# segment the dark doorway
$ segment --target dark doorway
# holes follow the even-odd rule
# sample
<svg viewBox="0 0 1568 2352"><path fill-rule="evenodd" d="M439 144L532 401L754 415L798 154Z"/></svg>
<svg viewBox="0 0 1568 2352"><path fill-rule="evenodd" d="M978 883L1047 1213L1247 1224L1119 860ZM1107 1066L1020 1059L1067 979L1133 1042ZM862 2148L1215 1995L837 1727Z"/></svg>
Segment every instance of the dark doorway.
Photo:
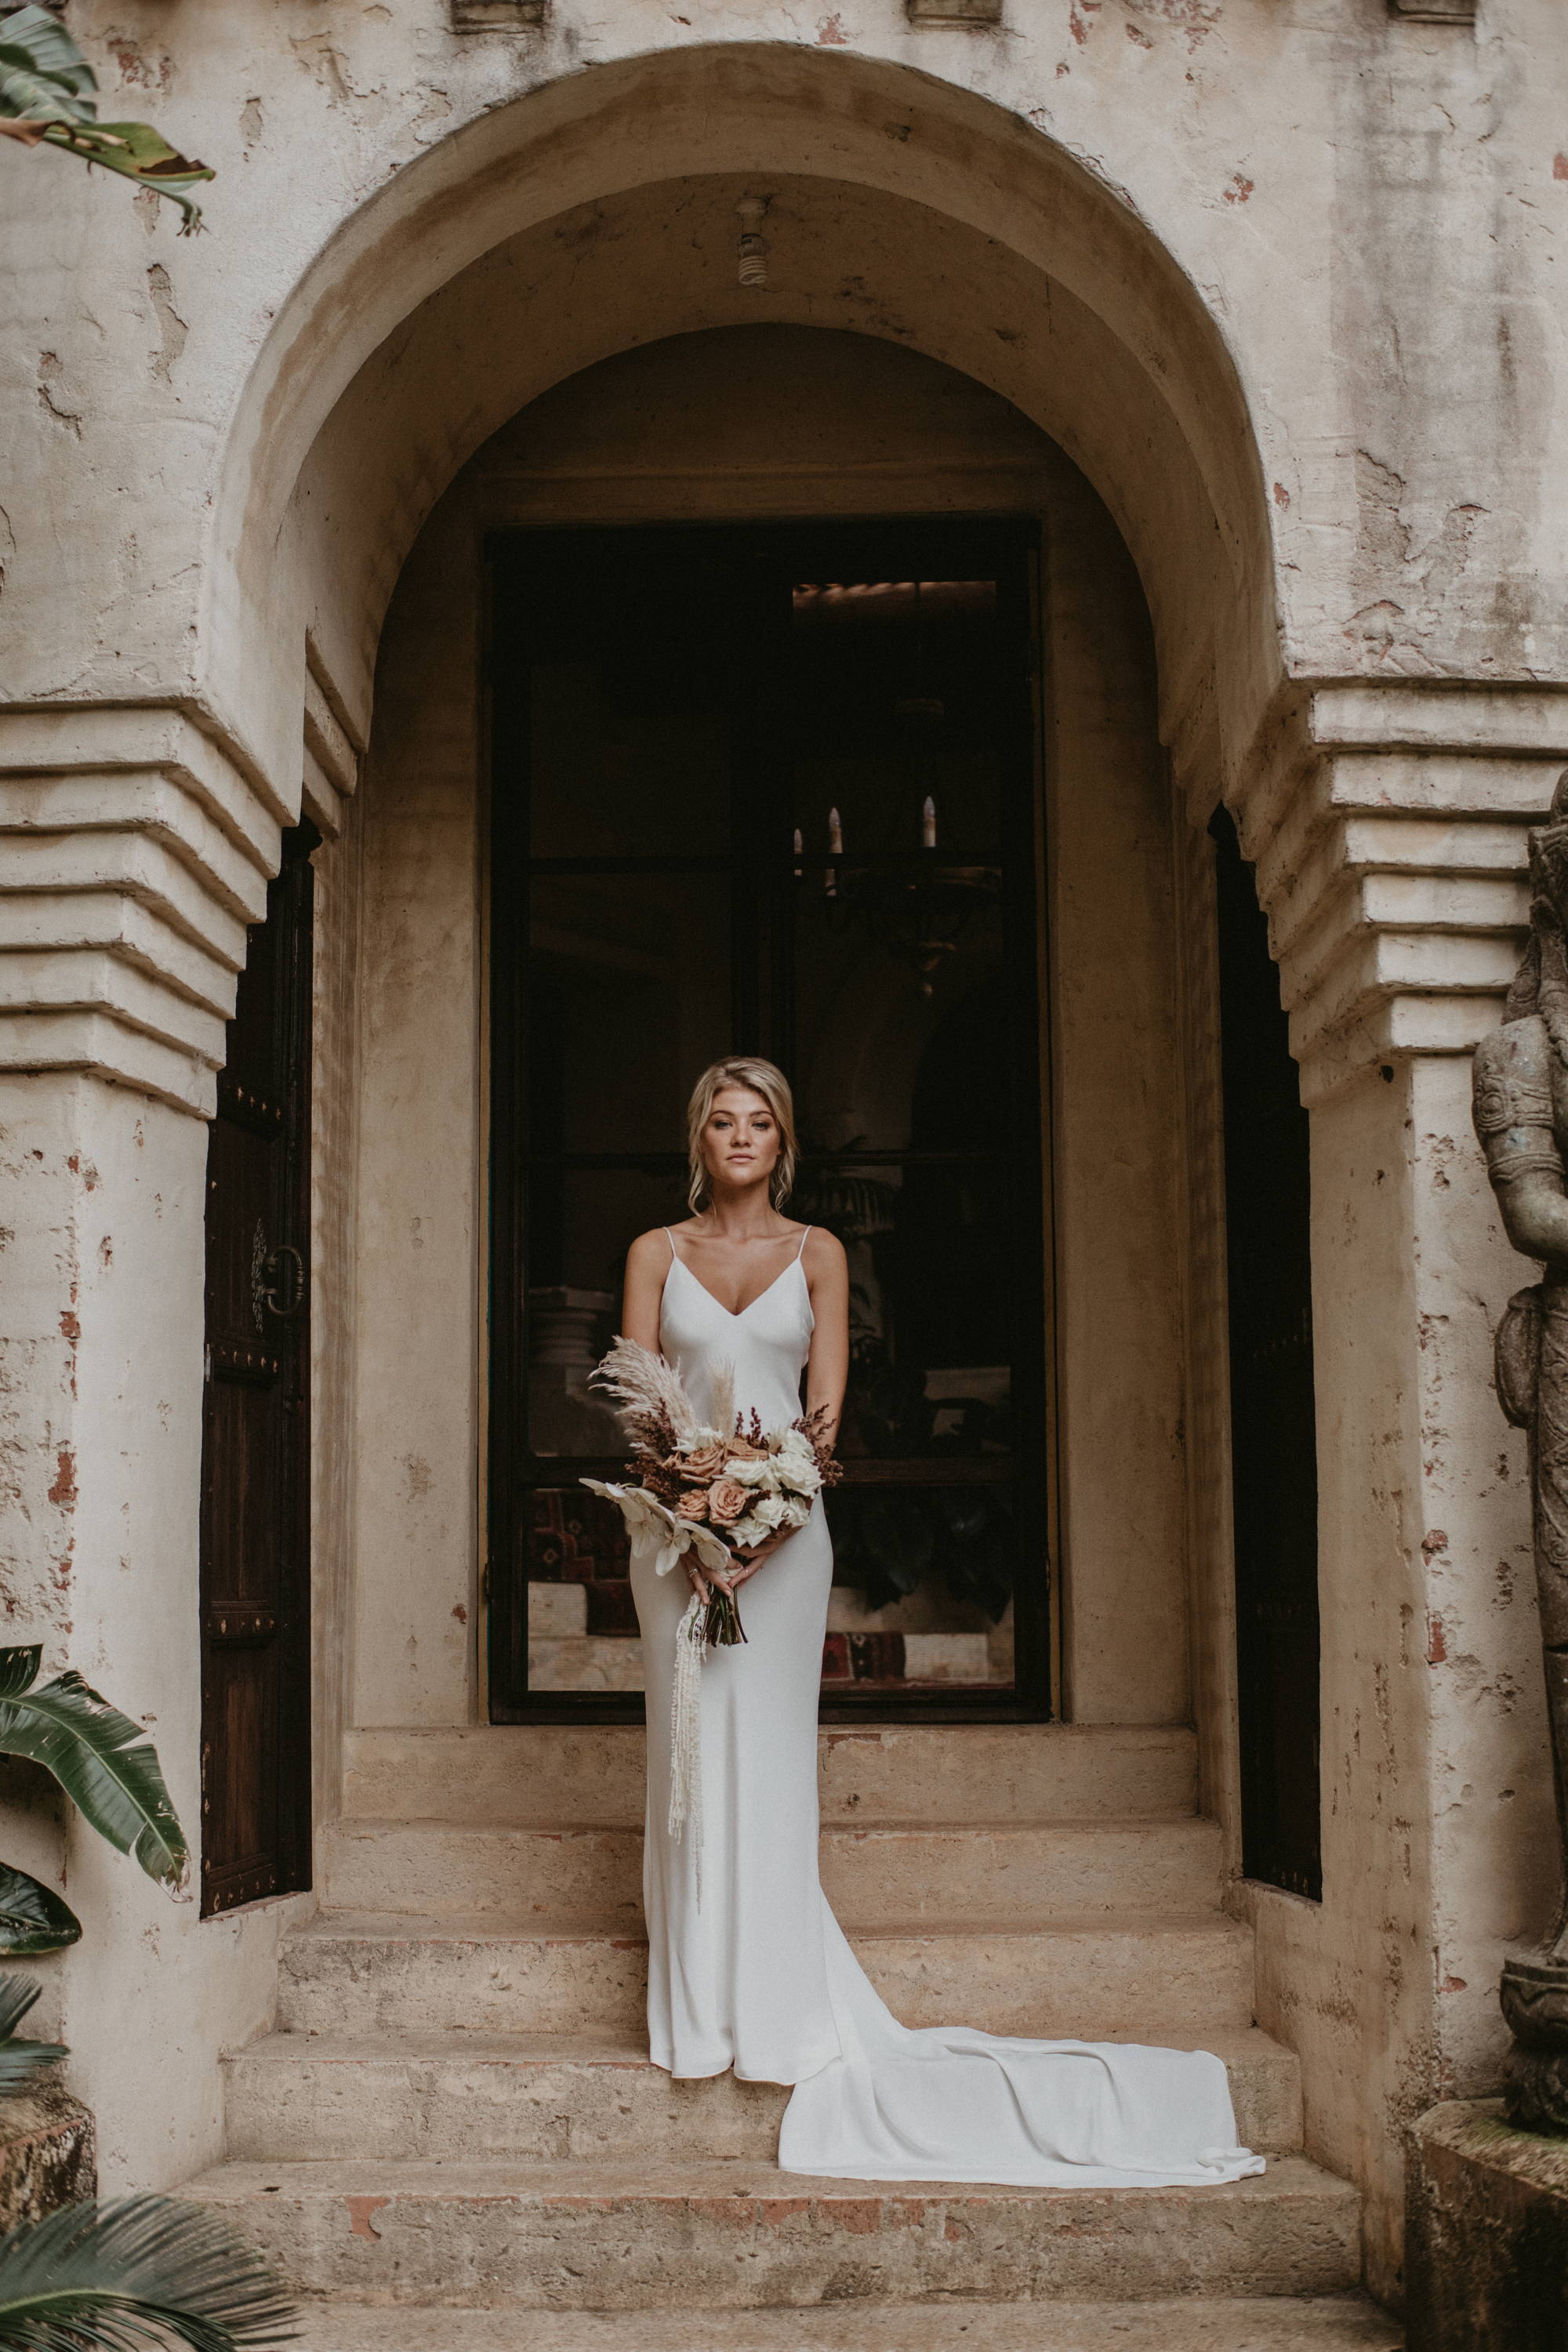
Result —
<svg viewBox="0 0 1568 2352"><path fill-rule="evenodd" d="M1214 817L1222 1034L1234 1517L1244 1863L1246 1875L1318 1900L1321 1895L1317 1477L1310 1278L1309 1129L1263 914L1230 817L1222 808Z"/></svg>
<svg viewBox="0 0 1568 2352"><path fill-rule="evenodd" d="M314 827L305 824L284 835L282 869L269 888L266 920L252 927L210 1137L207 1171L205 1356L201 1540L202 1688L202 1907L204 1916L310 1885L310 1063Z"/></svg>
<svg viewBox="0 0 1568 2352"><path fill-rule="evenodd" d="M489 676L495 719L491 833L492 1227L489 1571L491 1709L498 1720L641 1713L626 1551L618 1517L576 1485L619 1460L616 1426L584 1381L613 1329L626 1248L636 1233L685 1215L684 1102L696 1074L721 1053L760 1050L792 1077L805 1148L792 1213L837 1232L851 1255L853 1369L841 1444L847 1478L831 1499L837 1570L823 1674L827 1708L1011 1717L1047 1711L1046 1270L1041 1154L1040 850L1033 707L1034 526L940 519L878 523L508 533L493 541Z"/></svg>

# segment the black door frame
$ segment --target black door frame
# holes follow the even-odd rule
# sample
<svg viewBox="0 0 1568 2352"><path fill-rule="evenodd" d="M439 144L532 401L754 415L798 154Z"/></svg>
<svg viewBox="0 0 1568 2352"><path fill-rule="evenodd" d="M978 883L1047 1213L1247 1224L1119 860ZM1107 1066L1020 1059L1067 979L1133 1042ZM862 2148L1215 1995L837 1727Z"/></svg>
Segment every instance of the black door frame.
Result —
<svg viewBox="0 0 1568 2352"><path fill-rule="evenodd" d="M487 804L489 1066L487 1561L483 1576L491 1721L642 1721L642 1694L528 1692L524 1498L538 1485L570 1486L580 1475L615 1475L612 1463L552 1457L544 1475L524 1474L528 1361L524 1316L500 1308L527 1289L526 1221L530 1154L524 1065L526 940L515 916L531 874L558 862L531 859L528 835L528 718L520 674L497 655L521 631L521 564L543 560L552 541L710 535L753 542L771 573L784 566L794 577L996 577L1006 584L1020 658L1016 761L1033 788L1016 795L1006 848L1016 894L1029 900L1029 920L1009 923L1007 951L1012 985L1034 1003L1037 1051L1019 1056L1020 1128L1036 1163L1024 1174L1041 1207L1037 1224L1020 1219L1017 1297L1043 1301L1041 1337L1015 1353L1014 1389L1019 1430L1028 1433L1017 1453L1020 1567L1031 1535L1038 1534L1037 1575L1019 1575L1015 1601L1019 1692L1002 1697L965 1689L824 1699L823 1721L1048 1720L1057 1574L1054 1263L1050 1227L1050 1007L1047 981L1046 811L1041 740L1040 525L1037 516L826 518L821 522L511 528L489 534L483 677L489 757ZM785 1001L775 958L763 960L755 983L737 974L733 1003L739 1050L763 1050L789 1064ZM749 711L747 773L765 778L779 729L760 689ZM754 836L738 848L784 862L793 856L786 836L769 845ZM626 1156L653 1171L678 1164L669 1155ZM855 568L855 549L876 550L877 569ZM729 854L706 861L717 869L742 864ZM826 544L833 546L837 568L821 569ZM858 1150L843 1156L860 1164L878 1155Z"/></svg>

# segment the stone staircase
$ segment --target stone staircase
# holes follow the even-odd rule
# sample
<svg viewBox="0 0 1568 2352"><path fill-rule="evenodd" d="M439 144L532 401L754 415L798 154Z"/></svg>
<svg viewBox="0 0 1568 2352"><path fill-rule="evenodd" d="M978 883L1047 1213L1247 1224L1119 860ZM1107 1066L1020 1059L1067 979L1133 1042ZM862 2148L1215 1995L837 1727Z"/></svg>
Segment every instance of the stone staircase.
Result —
<svg viewBox="0 0 1568 2352"><path fill-rule="evenodd" d="M1253 2025L1251 1937L1221 1910L1215 1829L1194 1813L1192 1736L1178 1730L974 1727L825 1730L822 1739L824 1882L869 1975L905 2021L1207 2046L1229 2063L1241 2137L1272 2158L1263 2178L1205 2190L1057 2191L803 2180L773 2166L784 2090L728 2078L676 2084L647 2063L641 2024L646 1961L639 1910L641 1732L542 1727L352 1735L344 1815L326 1837L321 1913L285 1942L276 2030L228 2061L228 2158L187 2192L226 2208L309 2299L310 2352L1270 2352L1289 2346L1390 2352L1399 2331L1356 2295L1361 2251L1355 2192L1302 2156L1296 2060Z"/></svg>

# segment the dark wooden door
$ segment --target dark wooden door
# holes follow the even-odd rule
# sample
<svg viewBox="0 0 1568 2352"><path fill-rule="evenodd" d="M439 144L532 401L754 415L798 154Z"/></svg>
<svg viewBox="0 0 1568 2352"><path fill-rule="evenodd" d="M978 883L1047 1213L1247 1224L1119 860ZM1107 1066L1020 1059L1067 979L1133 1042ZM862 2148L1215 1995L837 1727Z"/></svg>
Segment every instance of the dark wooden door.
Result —
<svg viewBox="0 0 1568 2352"><path fill-rule="evenodd" d="M203 1715L203 1915L310 1885L310 1060L314 828L305 824L284 837L284 865L269 890L266 920L252 927L209 1141L206 1208L205 1367L201 1540Z"/></svg>
<svg viewBox="0 0 1568 2352"><path fill-rule="evenodd" d="M1263 916L1230 819L1223 810L1215 818L1222 1034L1239 1725L1245 1872L1253 1877L1314 1899L1321 1894L1317 1470L1310 1277L1309 1129Z"/></svg>

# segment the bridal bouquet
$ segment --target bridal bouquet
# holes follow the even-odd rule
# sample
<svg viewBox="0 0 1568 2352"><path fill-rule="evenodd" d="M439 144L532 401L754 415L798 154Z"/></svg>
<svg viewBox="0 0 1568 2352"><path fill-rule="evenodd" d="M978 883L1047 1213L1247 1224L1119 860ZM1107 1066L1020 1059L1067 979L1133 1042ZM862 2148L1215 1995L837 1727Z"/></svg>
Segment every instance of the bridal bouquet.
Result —
<svg viewBox="0 0 1568 2352"><path fill-rule="evenodd" d="M712 1420L700 1418L677 1372L665 1360L632 1341L618 1339L594 1377L616 1399L632 1453L626 1485L584 1478L582 1484L617 1505L632 1536L658 1543L656 1571L663 1575L689 1549L702 1570L723 1571L770 1537L805 1526L817 1491L841 1475L822 1428L824 1414L804 1416L784 1428L764 1433L754 1409L746 1423L734 1410L732 1369L720 1364L712 1376ZM732 1595L714 1590L703 1613L700 1638L703 1643L724 1647L746 1639Z"/></svg>

